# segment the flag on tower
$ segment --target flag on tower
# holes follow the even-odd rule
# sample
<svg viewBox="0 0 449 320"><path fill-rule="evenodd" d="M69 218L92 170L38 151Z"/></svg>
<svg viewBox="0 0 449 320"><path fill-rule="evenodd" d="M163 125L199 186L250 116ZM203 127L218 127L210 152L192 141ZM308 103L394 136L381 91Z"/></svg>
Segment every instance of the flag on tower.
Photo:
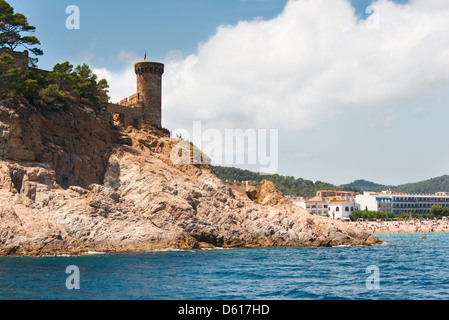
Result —
<svg viewBox="0 0 449 320"><path fill-rule="evenodd" d="M146 50L145 52L144 61L146 61L147 54Z"/></svg>

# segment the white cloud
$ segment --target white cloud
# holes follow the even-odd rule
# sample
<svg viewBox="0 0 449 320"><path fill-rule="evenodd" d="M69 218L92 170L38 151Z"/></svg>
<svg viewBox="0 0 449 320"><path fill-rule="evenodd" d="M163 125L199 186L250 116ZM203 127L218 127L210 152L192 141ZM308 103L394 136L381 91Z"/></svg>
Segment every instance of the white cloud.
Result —
<svg viewBox="0 0 449 320"><path fill-rule="evenodd" d="M214 36L199 46L198 53L167 64L164 85L165 96L164 105L167 121L178 125L193 118L207 121L213 126L254 127L270 127L294 130L313 128L334 117L353 108L367 107L374 108L392 100L399 101L438 86L443 90L449 86L449 7L442 1L414 1L409 5L400 5L384 0L374 3L379 9L380 28L376 30L367 29L365 21L358 21L349 2L344 0L300 0L288 2L282 14L271 20L243 21L234 26L220 26Z"/></svg>
<svg viewBox="0 0 449 320"><path fill-rule="evenodd" d="M100 79L104 78L107 79L109 86L109 95L111 98L111 102L117 103L121 100L135 93L136 89L136 76L134 70L134 66L135 62L139 61L137 54L133 52L122 51L119 55L119 61L124 64L125 68L123 72L119 73L114 73L110 72L107 68L97 68L92 70L98 77Z"/></svg>
<svg viewBox="0 0 449 320"><path fill-rule="evenodd" d="M379 9L379 29L370 30L364 21L357 18L353 8L347 0L290 0L280 15L270 20L256 19L252 21L242 21L235 25L220 26L213 37L198 46L198 53L183 57L178 51L167 54L163 93L164 126L174 129L178 127L190 128L193 120L203 120L208 127L225 128L281 128L293 131L314 128L339 115L348 112L353 108L375 108L394 101L400 107L402 101L409 101L410 97L428 94L429 90L443 91L449 88L449 6L446 0L413 0L407 5L399 5L387 0L381 0L374 3ZM135 78L131 61L124 74L112 74L105 69L95 71L109 80L112 96L116 101L135 92ZM392 124L387 119L384 125Z"/></svg>

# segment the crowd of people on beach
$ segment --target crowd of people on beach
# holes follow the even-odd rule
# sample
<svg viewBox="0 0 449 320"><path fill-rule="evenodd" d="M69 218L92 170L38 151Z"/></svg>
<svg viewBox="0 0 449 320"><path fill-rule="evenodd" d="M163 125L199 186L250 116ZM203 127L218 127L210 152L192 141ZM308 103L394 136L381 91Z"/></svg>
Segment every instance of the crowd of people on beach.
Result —
<svg viewBox="0 0 449 320"><path fill-rule="evenodd" d="M351 223L357 227L367 232L372 233L414 233L412 232L420 233L443 232L449 232L449 219L435 219L431 220L421 219L413 219L391 220L387 220L367 221L359 220Z"/></svg>

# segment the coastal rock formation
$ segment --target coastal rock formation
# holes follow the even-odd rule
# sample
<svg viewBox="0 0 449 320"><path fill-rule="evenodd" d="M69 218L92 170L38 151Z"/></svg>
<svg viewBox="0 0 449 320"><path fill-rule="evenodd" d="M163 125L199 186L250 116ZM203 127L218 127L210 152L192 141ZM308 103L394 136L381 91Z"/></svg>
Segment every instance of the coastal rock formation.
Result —
<svg viewBox="0 0 449 320"><path fill-rule="evenodd" d="M109 113L70 101L63 108L38 110L21 100L8 99L0 102L0 255L18 255L77 254L88 251L126 251L168 248L195 249L206 247L310 246L329 246L345 244L366 245L381 243L379 239L347 224L322 217L316 217L287 201L271 182L262 182L253 193L254 199L232 189L215 176L210 165L175 164L172 153L180 143L162 132L149 126L121 129L113 126Z"/></svg>
<svg viewBox="0 0 449 320"><path fill-rule="evenodd" d="M249 185L246 188L245 193L249 198L257 203L264 205L276 206L277 205L290 203L284 196L276 187L272 181L262 180L257 186Z"/></svg>

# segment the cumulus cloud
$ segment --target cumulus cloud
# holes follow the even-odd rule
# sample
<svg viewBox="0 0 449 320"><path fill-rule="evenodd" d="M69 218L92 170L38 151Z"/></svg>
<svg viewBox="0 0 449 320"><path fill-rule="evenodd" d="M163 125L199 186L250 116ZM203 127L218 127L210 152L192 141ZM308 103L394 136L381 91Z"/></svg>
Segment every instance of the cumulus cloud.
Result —
<svg viewBox="0 0 449 320"><path fill-rule="evenodd" d="M249 21L242 21L235 25L219 26L213 36L204 43L199 44L197 53L184 57L178 52L171 52L167 55L163 87L164 126L171 128L190 127L193 120L201 120L210 127L221 128L280 128L292 131L314 128L339 115L349 112L354 108L374 108L393 101L398 105L411 97L437 90L448 90L449 80L449 3L443 0L412 0L406 5L400 5L387 0L372 2L378 9L378 28L368 28L365 20L359 20L348 0L289 0L281 14L270 20L259 18ZM113 97L117 100L135 92L135 78L131 63L123 74L112 74L105 69L96 71L109 80Z"/></svg>
<svg viewBox="0 0 449 320"><path fill-rule="evenodd" d="M106 78L110 87L109 94L111 102L117 103L124 98L129 96L136 92L136 77L134 69L134 63L140 60L135 52L131 52L122 51L119 55L118 59L120 63L124 65L124 72L115 73L110 71L106 68L96 68L92 70L98 77L100 79Z"/></svg>

